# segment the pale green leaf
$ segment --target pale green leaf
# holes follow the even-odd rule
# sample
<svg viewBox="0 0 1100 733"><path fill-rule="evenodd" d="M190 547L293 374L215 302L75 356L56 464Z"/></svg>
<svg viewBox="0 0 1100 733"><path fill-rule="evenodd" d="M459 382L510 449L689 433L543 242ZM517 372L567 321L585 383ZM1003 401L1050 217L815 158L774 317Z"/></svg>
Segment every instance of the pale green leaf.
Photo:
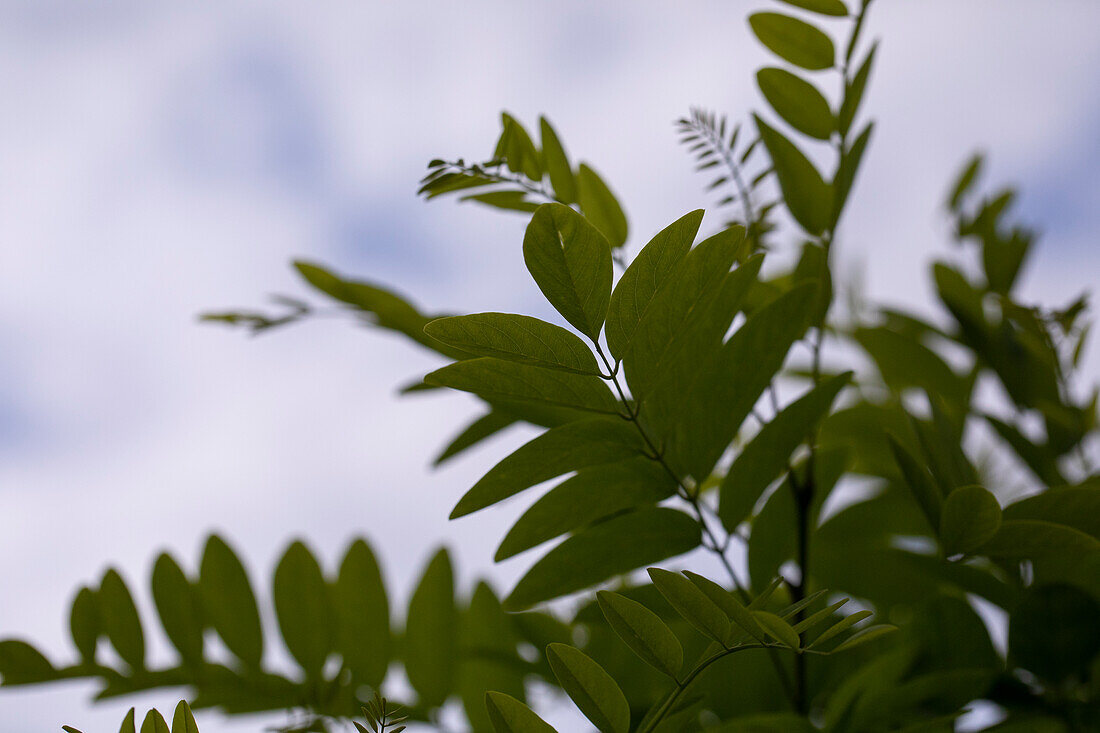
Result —
<svg viewBox="0 0 1100 733"><path fill-rule="evenodd" d="M684 575L734 622L742 631L758 641L765 641L764 632L750 611L729 591L713 581L705 577L690 571L684 571Z"/></svg>
<svg viewBox="0 0 1100 733"><path fill-rule="evenodd" d="M425 326L425 333L438 341L478 356L492 357L569 372L598 376L602 373L591 350L580 338L562 327L528 316L489 312L433 320Z"/></svg>
<svg viewBox="0 0 1100 733"><path fill-rule="evenodd" d="M584 215L606 238L613 248L621 247L626 241L628 234L628 223L622 208L617 199L603 180L595 171L585 164L581 163L576 175L578 190L578 202Z"/></svg>
<svg viewBox="0 0 1100 733"><path fill-rule="evenodd" d="M582 712L601 733L628 733L630 725L630 708L620 688L602 667L582 652L568 645L555 643L548 646L546 652L550 665L562 688Z"/></svg>
<svg viewBox="0 0 1100 733"><path fill-rule="evenodd" d="M823 70L833 66L835 57L835 48L831 39L817 27L793 17L773 12L762 12L749 15L750 27L761 43L774 53L792 64L810 70Z"/></svg>
<svg viewBox="0 0 1100 733"><path fill-rule="evenodd" d="M544 161L549 177L551 185L557 198L564 203L570 204L576 202L578 196L576 179L564 147L555 131L548 120L544 117L540 117L540 134Z"/></svg>

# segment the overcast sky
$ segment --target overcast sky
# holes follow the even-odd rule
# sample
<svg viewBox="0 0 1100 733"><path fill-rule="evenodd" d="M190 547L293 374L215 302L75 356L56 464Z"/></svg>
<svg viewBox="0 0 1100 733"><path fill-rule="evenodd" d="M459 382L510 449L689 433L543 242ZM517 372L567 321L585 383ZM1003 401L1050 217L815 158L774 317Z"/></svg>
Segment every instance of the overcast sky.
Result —
<svg viewBox="0 0 1100 733"><path fill-rule="evenodd" d="M302 294L287 262L302 256L394 286L430 310L547 312L520 257L523 218L441 200L427 204L415 197L415 183L430 157L489 157L502 108L531 123L546 112L574 157L593 161L628 207L635 251L653 232L691 208L713 205L677 144L671 121L696 104L744 117L759 104L751 74L764 60L743 19L764 2L461 2L174 3L132 0L95 3L37 0L0 3L0 331L0 633L34 639L58 662L73 658L66 621L73 588L118 565L148 607L148 572L157 551L169 547L192 569L206 533L223 531L247 559L266 595L276 556L292 537L306 537L330 570L352 536L371 537L401 603L432 548L446 541L457 556L464 587L483 574L504 590L532 558L493 567L491 551L527 498L448 524L449 507L485 468L526 437L520 429L434 473L428 460L476 408L464 396L397 398L394 390L437 364L403 341L329 319L256 338L196 323L195 314L213 307L260 305L271 292ZM1100 279L1100 75L1100 2L878 0L867 31L883 40L866 109L879 123L838 244L842 272L862 271L871 297L924 307L930 258L949 254L940 208L947 182L971 150L990 153L990 180L1022 184L1021 212L1046 235L1024 283L1027 295L1059 306ZM63 722L112 731L131 701L88 707L91 684L0 692L0 732L55 730ZM257 721L229 726L215 717L201 720L204 733L259 728ZM156 627L147 630L159 660L171 656ZM174 703L171 693L140 698L138 705ZM703 227L718 226L723 214L711 213Z"/></svg>

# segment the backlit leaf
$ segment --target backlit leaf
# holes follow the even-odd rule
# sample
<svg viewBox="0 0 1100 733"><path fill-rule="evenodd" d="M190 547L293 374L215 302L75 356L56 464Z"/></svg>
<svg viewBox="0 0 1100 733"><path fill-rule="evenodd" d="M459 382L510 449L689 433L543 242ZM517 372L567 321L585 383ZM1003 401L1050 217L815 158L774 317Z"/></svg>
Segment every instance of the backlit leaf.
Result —
<svg viewBox="0 0 1100 733"><path fill-rule="evenodd" d="M796 650L800 648L800 641L798 635L787 622L775 614L764 611L753 611L753 616L760 625L770 636Z"/></svg>
<svg viewBox="0 0 1100 733"><path fill-rule="evenodd" d="M490 720L496 733L556 733L555 729L544 721L523 703L509 695L491 690L485 694L485 704L487 708Z"/></svg>
<svg viewBox="0 0 1100 733"><path fill-rule="evenodd" d="M143 721L140 729L140 733L171 733L167 723L162 716L157 710L154 709L149 711Z"/></svg>
<svg viewBox="0 0 1100 733"><path fill-rule="evenodd" d="M725 644L729 633L729 620L725 612L720 608L688 578L680 574L657 568L649 568L647 572L660 593L679 614L701 633L719 644Z"/></svg>
<svg viewBox="0 0 1100 733"><path fill-rule="evenodd" d="M549 121L544 117L540 117L540 132L544 161L549 177L551 185L557 198L568 205L577 201L577 186L575 176L563 145Z"/></svg>
<svg viewBox="0 0 1100 733"><path fill-rule="evenodd" d="M604 381L598 377L559 371L491 357L482 357L453 363L424 376L427 383L473 393L489 401L498 400L526 401L613 415L620 414L619 403Z"/></svg>
<svg viewBox="0 0 1100 733"><path fill-rule="evenodd" d="M658 616L643 605L620 594L601 590L597 595L597 600L606 619L618 636L644 661L668 676L677 679L683 663L683 650L676 636Z"/></svg>
<svg viewBox="0 0 1100 733"><path fill-rule="evenodd" d="M437 340L464 351L481 356L492 357L581 374L600 375L601 371L590 348L574 334L563 328L529 316L490 312L443 318L432 321L425 326L425 333Z"/></svg>
<svg viewBox="0 0 1100 733"><path fill-rule="evenodd" d="M181 700L176 707L174 713L171 733L199 733L196 721L190 707L187 702Z"/></svg>
<svg viewBox="0 0 1100 733"><path fill-rule="evenodd" d="M203 640L204 624L202 616L202 605L198 590L173 558L167 554L161 554L155 562L152 577L152 592L157 611L167 636L186 664L201 665L203 658Z"/></svg>
<svg viewBox="0 0 1100 733"><path fill-rule="evenodd" d="M628 733L630 725L630 708L620 688L602 667L582 652L566 644L550 644L546 651L551 667L561 686L581 711L601 733Z"/></svg>
<svg viewBox="0 0 1100 733"><path fill-rule="evenodd" d="M585 164L581 163L576 175L578 190L578 202L585 217L606 237L612 248L621 247L628 237L628 223L622 208L617 199L603 180L595 171Z"/></svg>
<svg viewBox="0 0 1100 733"><path fill-rule="evenodd" d="M833 192L816 168L794 143L766 123L758 116L754 115L757 127L774 166L784 200L792 216L802 228L812 235L820 235L829 226L833 205Z"/></svg>

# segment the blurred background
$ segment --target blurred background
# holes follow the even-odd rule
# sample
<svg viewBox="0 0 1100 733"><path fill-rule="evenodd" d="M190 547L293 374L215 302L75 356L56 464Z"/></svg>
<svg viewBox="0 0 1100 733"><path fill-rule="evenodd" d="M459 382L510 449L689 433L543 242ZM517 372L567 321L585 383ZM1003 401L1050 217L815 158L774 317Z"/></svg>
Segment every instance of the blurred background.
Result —
<svg viewBox="0 0 1100 733"><path fill-rule="evenodd" d="M288 260L303 256L396 288L427 310L543 312L541 297L525 272L520 249L525 217L414 196L429 158L490 158L503 108L531 126L543 112L554 122L572 157L592 161L625 204L632 225L630 252L687 209L714 205L676 141L672 121L697 104L742 119L758 104L752 72L765 61L744 20L762 2L464 2L173 3L137 0L90 2L0 2L0 340L0 635L34 639L56 661L71 659L67 608L77 584L94 581L109 563L120 568L148 609L147 577L156 552L169 547L193 567L207 532L224 532L265 587L278 556L292 537L306 538L331 570L352 536L370 537L400 607L434 546L451 545L464 583L483 575L504 591L530 559L492 566L492 550L520 506L514 501L452 524L446 518L453 503L490 464L526 437L515 429L435 472L429 460L473 411L473 400L459 395L397 398L394 390L437 364L413 345L339 319L315 320L254 338L195 320L201 310L262 305L270 293L302 294ZM873 300L926 307L931 257L949 255L941 204L950 181L969 152L989 152L988 182L1019 182L1025 219L1045 234L1025 276L1024 294L1060 306L1100 280L1100 75L1100 4L1092 1L878 0L866 31L883 39L865 111L879 122L838 243L841 273ZM90 731L113 730L130 704L169 706L175 692L91 706L92 684L0 690L0 731L53 731L66 722ZM203 732L254 730L285 719L225 721L201 717ZM170 659L167 643L151 630L154 659ZM708 214L704 230L722 223L718 212Z"/></svg>

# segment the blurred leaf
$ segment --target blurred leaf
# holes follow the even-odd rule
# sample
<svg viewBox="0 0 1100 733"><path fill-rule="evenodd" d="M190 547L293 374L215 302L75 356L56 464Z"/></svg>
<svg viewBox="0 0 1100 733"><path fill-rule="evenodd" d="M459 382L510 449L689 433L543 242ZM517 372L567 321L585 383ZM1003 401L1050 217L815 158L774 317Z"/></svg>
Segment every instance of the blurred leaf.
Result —
<svg viewBox="0 0 1100 733"><path fill-rule="evenodd" d="M1100 488L1094 486L1082 485L1080 486L1056 488L1021 500L1004 507L1004 520L1038 520L1067 526L1100 540Z"/></svg>
<svg viewBox="0 0 1100 733"><path fill-rule="evenodd" d="M432 558L410 600L405 630L403 662L409 681L418 694L419 704L432 708L439 705L452 693L456 669L456 631L458 616L455 606L452 565L446 549L441 549Z"/></svg>
<svg viewBox="0 0 1100 733"><path fill-rule="evenodd" d="M597 597L600 607L609 624L627 646L644 661L659 671L677 680L683 661L683 650L674 633L658 616L643 605L620 594L607 591L599 591Z"/></svg>
<svg viewBox="0 0 1100 733"><path fill-rule="evenodd" d="M24 641L8 639L0 641L0 675L5 685L27 684L57 679L57 674L52 665L37 649Z"/></svg>
<svg viewBox="0 0 1100 733"><path fill-rule="evenodd" d="M635 427L619 419L595 418L572 422L549 430L524 445L490 469L460 500L450 515L452 520L496 503L536 484L575 470L634 457L643 453L644 445Z"/></svg>
<svg viewBox="0 0 1100 733"><path fill-rule="evenodd" d="M612 355L623 358L630 353L632 341L639 326L644 320L651 307L659 307L657 294L671 279L679 264L687 254L697 233L704 214L703 210L695 210L662 229L637 255L623 274L611 295L605 330L606 341Z"/></svg>
<svg viewBox="0 0 1100 733"><path fill-rule="evenodd" d="M1007 519L1001 522L1000 528L991 540L981 547L981 553L990 557L1010 559L1025 559L1042 558L1065 553L1081 553L1100 549L1100 541L1072 527L1047 521L1033 520Z"/></svg>
<svg viewBox="0 0 1100 733"><path fill-rule="evenodd" d="M943 500L942 494L925 467L920 464L905 447L892 436L889 436L889 443L898 467L908 488L921 508L931 527L937 530L940 526Z"/></svg>
<svg viewBox="0 0 1100 733"><path fill-rule="evenodd" d="M534 212L540 205L536 202L528 200L528 193L523 190L497 190L484 193L472 194L461 197L460 201L474 201L500 209L530 213Z"/></svg>
<svg viewBox="0 0 1100 733"><path fill-rule="evenodd" d="M749 15L749 23L753 32L765 47L788 62L809 70L820 70L832 67L834 63L835 49L832 40L824 33L814 26L790 16L771 12L762 12Z"/></svg>
<svg viewBox="0 0 1100 733"><path fill-rule="evenodd" d="M577 183L565 150L550 122L544 117L540 117L540 134L544 159L551 185L557 198L568 205L577 201Z"/></svg>
<svg viewBox="0 0 1100 733"><path fill-rule="evenodd" d="M834 653L844 651L852 648L858 645L868 642L897 631L897 627L885 624L862 628L837 646L833 651Z"/></svg>
<svg viewBox="0 0 1100 733"><path fill-rule="evenodd" d="M113 569L109 569L104 575L96 595L99 605L104 632L121 658L136 672L144 669L145 659L145 642L140 620L130 592L120 575Z"/></svg>
<svg viewBox="0 0 1100 733"><path fill-rule="evenodd" d="M471 729L476 731L489 730L492 726L490 711L486 707L485 694L490 690L500 692L522 699L525 693L524 677L516 671L524 662L517 654L513 628L496 595L486 583L479 582L460 620L460 645L464 655L459 668L458 688Z"/></svg>
<svg viewBox="0 0 1100 733"><path fill-rule="evenodd" d="M871 48L864 61L850 82L846 84L843 101L838 114L837 125L842 136L846 136L857 113L861 104L869 77L872 69L877 48L877 42Z"/></svg>
<svg viewBox="0 0 1100 733"><path fill-rule="evenodd" d="M505 610L515 611L580 590L653 562L658 562L694 549L699 543L699 525L685 513L666 508L649 507L616 517L578 532L551 550L532 566L520 580L504 603Z"/></svg>
<svg viewBox="0 0 1100 733"><path fill-rule="evenodd" d="M599 665L579 650L564 644L551 644L546 651L551 666L563 689L587 718L603 733L628 733L630 726L630 708L618 685Z"/></svg>
<svg viewBox="0 0 1100 733"><path fill-rule="evenodd" d="M602 233L613 248L621 247L626 241L628 234L628 223L621 206L615 196L600 176L586 164L581 163L576 175L578 190L578 201L585 218Z"/></svg>
<svg viewBox="0 0 1100 733"><path fill-rule="evenodd" d="M853 331L853 337L874 361L885 383L897 392L909 387L918 387L947 401L953 408L965 410L969 399L969 385L953 371L941 357L922 343L885 327L868 328L863 326Z"/></svg>
<svg viewBox="0 0 1100 733"><path fill-rule="evenodd" d="M768 125L759 116L753 115L756 124L773 164L785 202L792 216L802 228L812 235L820 235L829 227L833 204L833 191L815 167L797 147L786 137Z"/></svg>
<svg viewBox="0 0 1100 733"><path fill-rule="evenodd" d="M502 113L502 128L503 156L507 161L508 168L513 172L522 174L532 181L540 181L543 174L539 152L524 127L508 113Z"/></svg>
<svg viewBox="0 0 1100 733"><path fill-rule="evenodd" d="M1008 637L1010 658L1017 664L1047 680L1058 682L1073 674L1083 672L1100 652L1100 627L1096 623L1100 615L1100 603L1077 588L1067 585L1046 585L1028 590L1023 599L1010 615Z"/></svg>
<svg viewBox="0 0 1100 733"><path fill-rule="evenodd" d="M432 464L437 466L492 436L515 423L517 418L502 411L494 409L476 419L458 434L453 439L435 459Z"/></svg>
<svg viewBox="0 0 1100 733"><path fill-rule="evenodd" d="M70 616L70 629L71 637L85 664L94 664L97 641L102 628L98 603L93 590L86 587L81 587L72 601Z"/></svg>
<svg viewBox="0 0 1100 733"><path fill-rule="evenodd" d="M874 128L874 122L868 124L844 153L839 164L833 183L833 219L838 220L846 204Z"/></svg>
<svg viewBox="0 0 1100 733"><path fill-rule="evenodd" d="M425 326L425 333L437 340L463 351L485 357L495 357L526 364L576 373L599 376L601 371L590 348L574 334L563 328L529 316L492 312L442 318L432 321Z"/></svg>
<svg viewBox="0 0 1100 733"><path fill-rule="evenodd" d="M203 602L204 615L232 653L238 657L248 668L259 668L263 650L263 637L256 600L246 572L238 557L228 545L217 535L211 535L205 546L201 563L199 585Z"/></svg>
<svg viewBox="0 0 1100 733"><path fill-rule="evenodd" d="M781 0L781 1L793 6L830 16L842 17L847 15L848 11L842 0Z"/></svg>
<svg viewBox="0 0 1100 733"><path fill-rule="evenodd" d="M523 703L509 695L494 691L490 691L485 694L485 704L488 710L490 720L496 733L556 733L555 729L540 718Z"/></svg>
<svg viewBox="0 0 1100 733"><path fill-rule="evenodd" d="M983 155L975 154L970 159L958 175L948 198L948 207L953 210L958 210L963 198L971 188L980 174L983 163Z"/></svg>
<svg viewBox="0 0 1100 733"><path fill-rule="evenodd" d="M338 649L343 662L351 671L356 680L377 690L385 675L390 659L391 638L389 604L381 572L371 548L362 540L357 540L349 546L342 562L337 579L333 587L333 600L339 628Z"/></svg>
<svg viewBox="0 0 1100 733"><path fill-rule="evenodd" d="M152 577L152 592L157 611L167 636L186 664L194 666L201 665L203 661L204 623L202 616L202 602L197 589L178 564L169 554L162 553L155 562Z"/></svg>
<svg viewBox="0 0 1100 733"><path fill-rule="evenodd" d="M758 85L765 98L777 114L797 130L810 137L822 140L828 140L837 127L837 122L826 100L814 85L783 69L771 67L758 70L756 77Z"/></svg>
<svg viewBox="0 0 1100 733"><path fill-rule="evenodd" d="M1001 524L1001 509L995 497L987 490L981 486L974 485L960 487L949 494L943 504L939 528L940 537L947 554L970 553L981 547L995 535Z"/></svg>
<svg viewBox="0 0 1100 733"><path fill-rule="evenodd" d="M334 646L334 612L330 602L329 592L320 567L316 559L303 543L296 541L291 544L276 567L273 584L273 599L280 630L288 650L310 678L319 679L325 662Z"/></svg>

